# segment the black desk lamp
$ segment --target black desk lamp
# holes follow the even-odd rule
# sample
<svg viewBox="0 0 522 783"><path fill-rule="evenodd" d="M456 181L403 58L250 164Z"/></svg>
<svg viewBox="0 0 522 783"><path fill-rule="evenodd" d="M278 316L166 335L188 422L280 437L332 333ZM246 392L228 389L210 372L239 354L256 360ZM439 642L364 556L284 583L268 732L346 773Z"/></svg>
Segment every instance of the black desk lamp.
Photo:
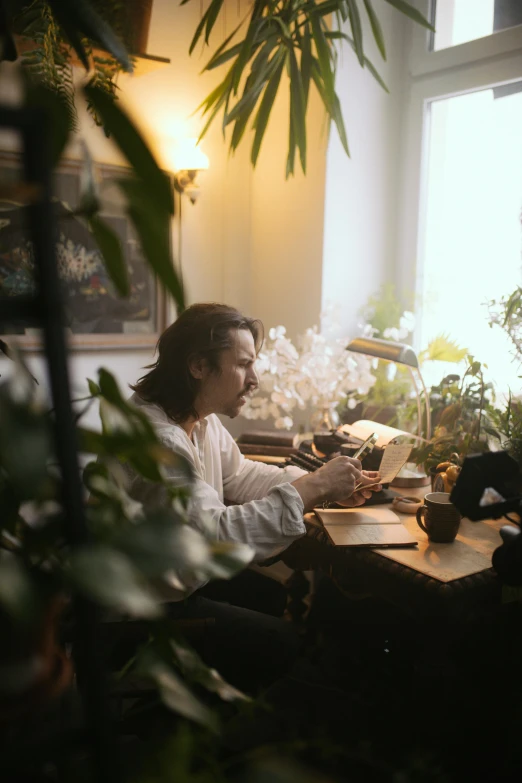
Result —
<svg viewBox="0 0 522 783"><path fill-rule="evenodd" d="M415 388L417 405L417 435L422 438L422 423L421 400L420 395L413 371L416 370L423 388L426 414L426 441L431 439L431 417L429 396L420 371L417 355L409 345L392 341L377 338L357 337L349 343L346 350L359 353L404 365L408 368Z"/></svg>

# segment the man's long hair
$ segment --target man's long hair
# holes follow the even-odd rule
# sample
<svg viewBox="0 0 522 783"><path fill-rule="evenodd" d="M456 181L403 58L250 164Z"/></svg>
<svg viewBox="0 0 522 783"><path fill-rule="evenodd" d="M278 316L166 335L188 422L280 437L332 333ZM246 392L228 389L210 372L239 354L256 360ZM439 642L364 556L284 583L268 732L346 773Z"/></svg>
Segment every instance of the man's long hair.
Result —
<svg viewBox="0 0 522 783"><path fill-rule="evenodd" d="M220 373L220 354L235 345L236 331L244 328L252 333L257 354L263 341L263 327L259 320L248 318L232 307L217 303L199 303L189 307L161 335L157 344L157 360L146 368L151 370L130 387L144 400L160 406L170 418L180 423L191 417L199 418L194 405L200 382L191 375L189 364L195 359L204 358L213 372Z"/></svg>

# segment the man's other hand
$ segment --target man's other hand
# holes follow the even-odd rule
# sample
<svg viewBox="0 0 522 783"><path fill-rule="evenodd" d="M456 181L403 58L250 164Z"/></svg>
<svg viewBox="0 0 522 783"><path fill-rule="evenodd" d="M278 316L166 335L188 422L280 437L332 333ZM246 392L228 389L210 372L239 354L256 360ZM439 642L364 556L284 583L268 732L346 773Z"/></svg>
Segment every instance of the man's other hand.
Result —
<svg viewBox="0 0 522 783"><path fill-rule="evenodd" d="M359 506L364 504L365 501L370 498L373 492L377 492L382 489L382 485L374 483L379 480L379 475L378 471L370 471L362 470L359 483L372 486L364 490L364 486L355 491L349 496L343 499L337 501L339 504L348 508Z"/></svg>
<svg viewBox="0 0 522 783"><path fill-rule="evenodd" d="M316 471L300 478L292 483L303 499L305 511L309 511L315 506L326 501L338 501L345 500L354 494L356 485L363 481L368 484L373 482L366 480L359 460L344 456L340 456L331 460Z"/></svg>

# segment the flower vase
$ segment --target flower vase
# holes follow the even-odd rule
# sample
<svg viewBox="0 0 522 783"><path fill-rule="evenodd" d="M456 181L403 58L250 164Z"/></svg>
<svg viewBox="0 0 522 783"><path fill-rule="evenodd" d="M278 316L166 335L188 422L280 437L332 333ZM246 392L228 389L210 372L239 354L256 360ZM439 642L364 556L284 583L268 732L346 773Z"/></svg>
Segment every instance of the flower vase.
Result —
<svg viewBox="0 0 522 783"><path fill-rule="evenodd" d="M328 432L336 428L339 423L339 416L336 409L338 403L331 403L321 406L319 406L310 417L310 428L311 432Z"/></svg>

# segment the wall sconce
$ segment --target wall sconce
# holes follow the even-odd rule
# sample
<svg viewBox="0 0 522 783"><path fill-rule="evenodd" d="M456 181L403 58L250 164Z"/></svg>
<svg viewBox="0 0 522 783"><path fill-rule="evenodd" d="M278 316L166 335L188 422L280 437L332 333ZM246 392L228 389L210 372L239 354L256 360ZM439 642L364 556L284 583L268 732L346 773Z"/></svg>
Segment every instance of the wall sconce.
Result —
<svg viewBox="0 0 522 783"><path fill-rule="evenodd" d="M174 175L174 184L179 193L187 195L192 204L196 202L200 189L197 180L198 171L209 169L209 159L197 144L197 139L193 138L189 138L179 141L175 156L175 163L176 171Z"/></svg>
<svg viewBox="0 0 522 783"><path fill-rule="evenodd" d="M416 370L422 386L424 397L426 417L426 427L425 431L426 441L431 439L431 424L430 401L419 367L417 356L413 349L409 345L377 338L358 337L349 343L346 350L360 353L407 366L410 372L416 393L417 409L417 435L422 438L422 424L421 399L412 368Z"/></svg>

